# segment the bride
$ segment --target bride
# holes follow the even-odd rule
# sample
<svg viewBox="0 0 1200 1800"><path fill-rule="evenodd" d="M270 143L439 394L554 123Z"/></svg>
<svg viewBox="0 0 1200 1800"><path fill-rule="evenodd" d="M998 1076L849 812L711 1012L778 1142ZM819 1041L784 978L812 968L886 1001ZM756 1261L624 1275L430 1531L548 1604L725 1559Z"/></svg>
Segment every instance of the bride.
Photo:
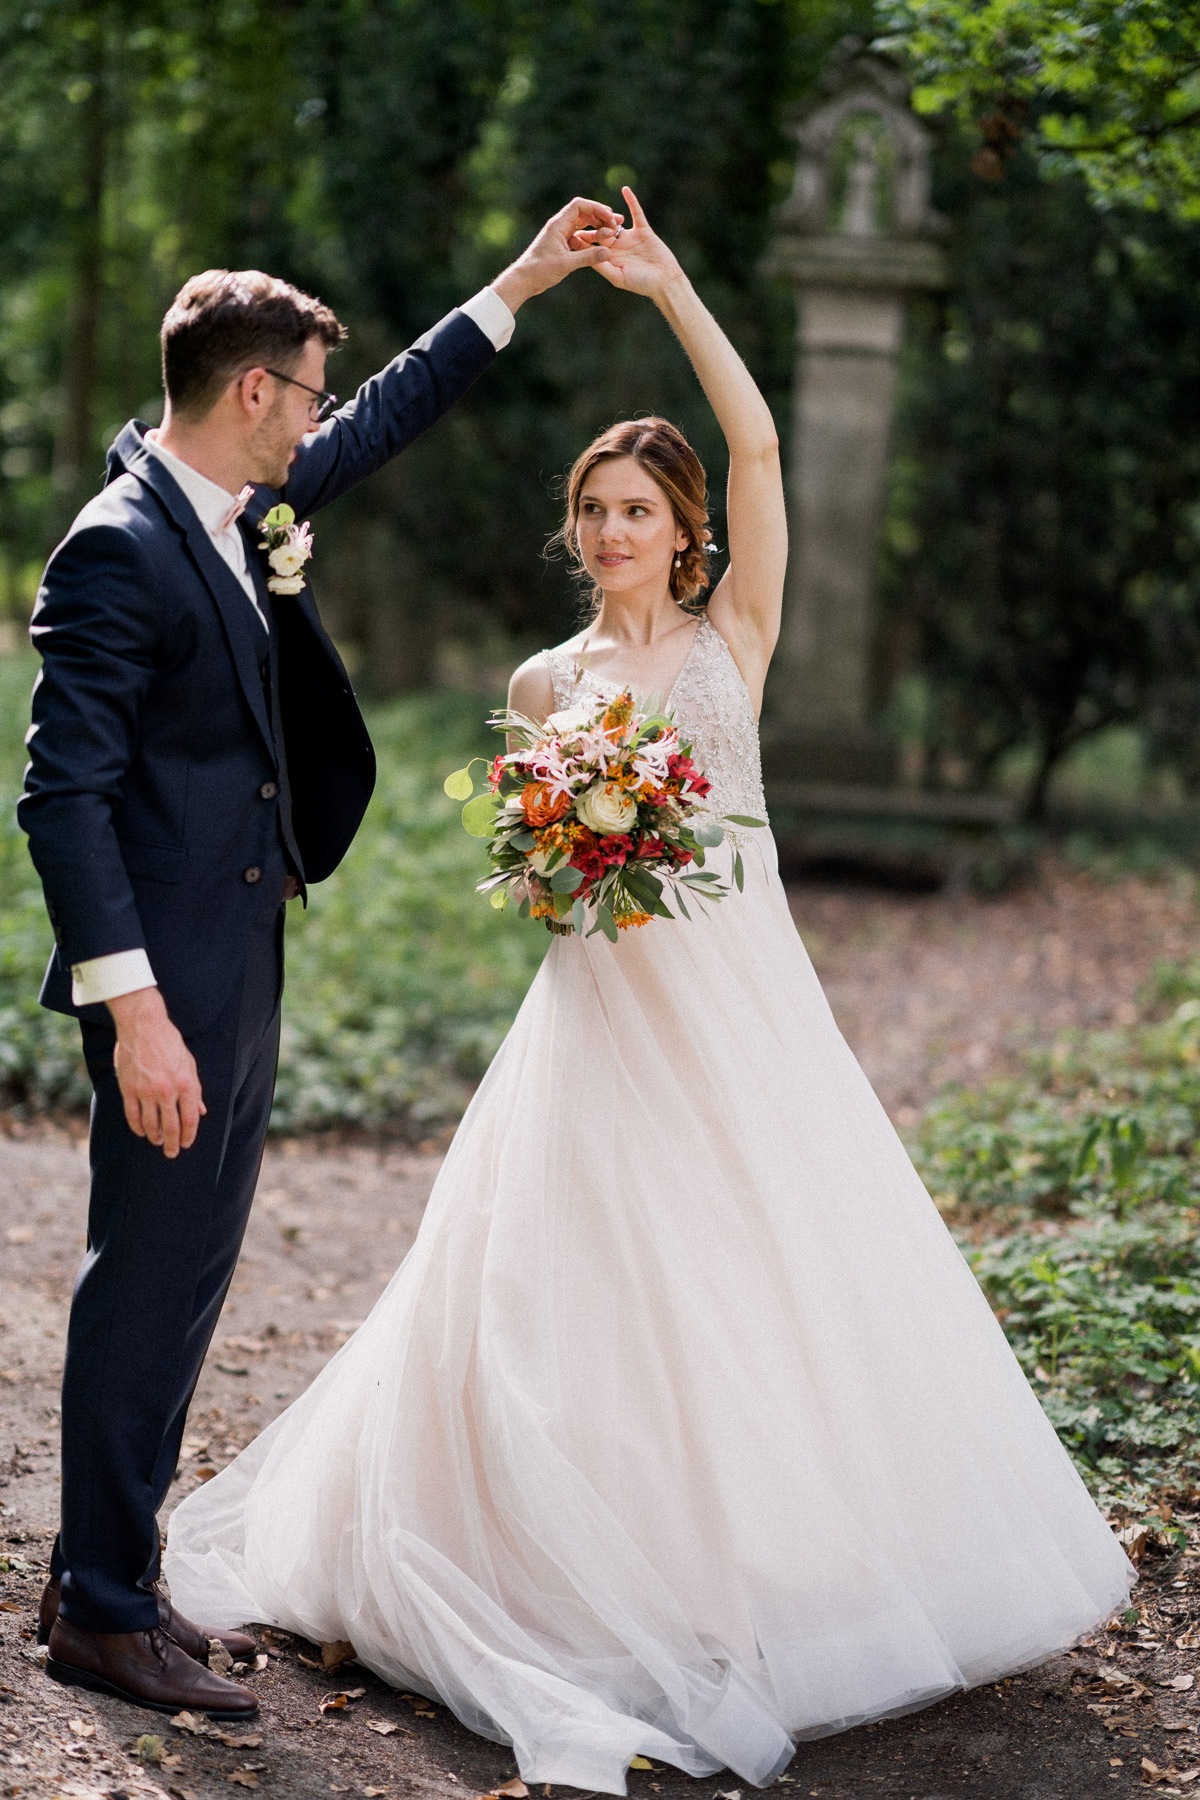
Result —
<svg viewBox="0 0 1200 1800"><path fill-rule="evenodd" d="M1039 1407L982 1295L835 1024L792 923L767 830L743 832L744 887L704 916L591 938L557 937L453 1141L413 1248L368 1319L305 1393L219 1476L184 1500L171 1521L166 1570L176 1605L219 1626L264 1620L320 1641L345 1639L384 1680L437 1697L474 1731L513 1747L522 1778L620 1794L636 1754L700 1775L728 1766L750 1784L770 1784L803 1740L920 1706L1049 1656L1095 1625L1125 1598L1133 1573ZM616 424L584 452L571 473L565 539L596 588L597 613L581 634L516 671L511 704L535 717L622 687L666 696L722 813L764 815L755 720L779 621L787 538L775 430L748 372L627 189L632 220L600 274L659 306L688 354L728 442L730 567L709 598L704 472L681 434L659 418Z"/></svg>

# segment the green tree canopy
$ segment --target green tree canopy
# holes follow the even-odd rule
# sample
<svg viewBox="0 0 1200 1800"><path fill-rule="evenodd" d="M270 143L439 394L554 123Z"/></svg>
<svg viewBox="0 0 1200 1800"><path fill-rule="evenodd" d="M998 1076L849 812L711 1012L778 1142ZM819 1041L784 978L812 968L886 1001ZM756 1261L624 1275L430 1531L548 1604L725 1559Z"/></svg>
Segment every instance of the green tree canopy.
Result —
<svg viewBox="0 0 1200 1800"><path fill-rule="evenodd" d="M983 138L975 156L975 170L986 178L998 179L1016 143L1026 135L1047 171L1079 170L1099 201L1128 201L1194 218L1200 216L1200 7L1195 0L881 0L880 15L888 46L901 54L916 77L915 106L929 113L950 111L973 123Z"/></svg>

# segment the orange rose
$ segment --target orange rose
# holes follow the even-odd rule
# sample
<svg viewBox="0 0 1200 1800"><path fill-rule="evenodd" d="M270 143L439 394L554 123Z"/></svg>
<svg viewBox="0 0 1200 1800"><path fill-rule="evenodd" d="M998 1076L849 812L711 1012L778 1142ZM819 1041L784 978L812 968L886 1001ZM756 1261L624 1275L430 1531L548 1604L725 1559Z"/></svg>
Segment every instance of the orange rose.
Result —
<svg viewBox="0 0 1200 1800"><path fill-rule="evenodd" d="M523 788L521 801L526 821L531 828L544 827L562 818L570 809L570 799L562 793L551 799L546 782L528 782Z"/></svg>

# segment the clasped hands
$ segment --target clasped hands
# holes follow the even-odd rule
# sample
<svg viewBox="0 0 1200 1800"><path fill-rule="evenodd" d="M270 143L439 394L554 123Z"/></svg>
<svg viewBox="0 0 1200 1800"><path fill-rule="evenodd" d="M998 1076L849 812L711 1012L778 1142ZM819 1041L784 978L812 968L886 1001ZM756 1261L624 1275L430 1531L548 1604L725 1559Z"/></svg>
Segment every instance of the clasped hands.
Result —
<svg viewBox="0 0 1200 1800"><path fill-rule="evenodd" d="M492 287L514 314L524 301L556 285L577 268L592 267L613 285L658 300L671 283L684 275L674 255L650 227L644 211L631 187L621 189L630 211L631 227L625 224L624 216L605 204L584 198L574 198L548 221L520 257L492 282Z"/></svg>

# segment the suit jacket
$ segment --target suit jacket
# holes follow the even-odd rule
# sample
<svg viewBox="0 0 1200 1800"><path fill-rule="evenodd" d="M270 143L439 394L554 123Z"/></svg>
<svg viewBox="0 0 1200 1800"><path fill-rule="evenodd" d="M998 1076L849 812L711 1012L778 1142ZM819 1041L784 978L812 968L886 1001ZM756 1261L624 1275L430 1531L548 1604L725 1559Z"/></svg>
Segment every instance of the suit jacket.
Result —
<svg viewBox="0 0 1200 1800"><path fill-rule="evenodd" d="M145 948L170 1013L185 1035L214 1019L240 979L254 924L275 916L287 868L280 817L280 764L260 665L263 631L246 594L162 462L145 447L143 425L125 426L109 454L108 484L82 511L46 567L30 629L43 664L34 691L30 762L17 812L43 885L56 943L40 998L51 1009L106 1021L104 1006L73 1006L70 964L122 950ZM376 776L373 751L347 676L307 590L274 601L277 691L291 792L294 846L308 883L326 878L343 858L366 809ZM301 446L282 493L260 488L245 517L248 561L265 602L267 571L256 525L267 508L283 498L303 520L381 467L441 416L494 359L495 347L471 319L456 310L380 373Z"/></svg>

